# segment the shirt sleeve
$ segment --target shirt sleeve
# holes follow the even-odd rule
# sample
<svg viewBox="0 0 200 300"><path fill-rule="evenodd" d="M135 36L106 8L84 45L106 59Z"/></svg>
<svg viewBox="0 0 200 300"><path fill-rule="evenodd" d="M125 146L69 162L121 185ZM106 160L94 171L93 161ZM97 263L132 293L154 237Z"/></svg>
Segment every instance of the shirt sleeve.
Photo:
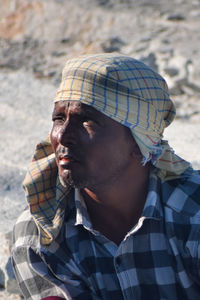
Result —
<svg viewBox="0 0 200 300"><path fill-rule="evenodd" d="M59 288L54 284L43 276L34 271L29 262L28 255L28 249L26 248L16 248L12 253L12 258L14 273L20 289L25 299L30 300L28 299L40 300L47 297L48 296L55 296L60 297L65 299L63 296L63 294Z"/></svg>
<svg viewBox="0 0 200 300"><path fill-rule="evenodd" d="M89 285L87 286L81 276L77 277L71 270L67 270L67 266L64 273L66 273L63 280L61 280L57 271L52 269L52 264L56 264L56 256L51 254L51 263L46 262L42 256L38 247L38 237L37 226L26 210L19 218L14 228L13 235L12 260L13 267L16 279L23 295L26 300L40 300L47 297L58 297L70 300L101 300L90 288ZM48 253L46 253L47 257Z"/></svg>
<svg viewBox="0 0 200 300"><path fill-rule="evenodd" d="M20 248L13 251L12 258L15 276L19 286L25 299L30 300L39 300L44 299L49 297L53 299L53 295L55 299L80 300L101 300L92 291L87 288L81 280L77 281L78 280L73 281L74 284L70 284L70 278L67 283L62 282L53 275L50 271L46 265L38 255L31 251L35 261L33 266L30 262L29 251L25 248ZM73 277L73 274L70 275Z"/></svg>

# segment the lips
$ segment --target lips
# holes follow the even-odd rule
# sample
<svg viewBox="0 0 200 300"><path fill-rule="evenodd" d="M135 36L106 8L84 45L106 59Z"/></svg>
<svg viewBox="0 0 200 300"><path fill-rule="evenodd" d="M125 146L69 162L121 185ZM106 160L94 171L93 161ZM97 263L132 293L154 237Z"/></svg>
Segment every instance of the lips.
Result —
<svg viewBox="0 0 200 300"><path fill-rule="evenodd" d="M70 152L70 155L68 150L67 153L63 151L59 151L59 153L57 153L57 161L60 167L66 169L70 168L71 165L78 162L77 158L73 155Z"/></svg>
<svg viewBox="0 0 200 300"><path fill-rule="evenodd" d="M64 156L63 155L59 156L59 163L60 165L64 165L68 164L72 162L73 162L77 161L71 156L67 155Z"/></svg>
<svg viewBox="0 0 200 300"><path fill-rule="evenodd" d="M58 153L58 156L59 160L65 159L64 160L66 159L67 161L68 159L71 160L76 160L74 155L72 153L66 152L64 153Z"/></svg>
<svg viewBox="0 0 200 300"><path fill-rule="evenodd" d="M64 157L60 159L60 163L69 163L67 162L73 161L73 159L66 157Z"/></svg>

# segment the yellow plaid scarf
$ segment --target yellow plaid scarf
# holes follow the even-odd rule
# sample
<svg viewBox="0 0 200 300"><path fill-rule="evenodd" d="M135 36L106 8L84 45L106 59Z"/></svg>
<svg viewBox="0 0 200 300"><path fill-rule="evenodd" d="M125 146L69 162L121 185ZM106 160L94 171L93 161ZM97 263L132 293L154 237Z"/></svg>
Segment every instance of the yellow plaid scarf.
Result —
<svg viewBox="0 0 200 300"><path fill-rule="evenodd" d="M61 84L58 90L55 98L55 102L63 100L79 101L93 107L107 116L130 128L135 139L143 155L143 164L150 160L157 169L160 177L163 181L178 177L189 167L189 163L178 157L170 147L166 141L162 140L162 135L164 130L173 120L175 116L175 107L168 94L168 89L165 80L159 75L147 66L141 62L129 57L112 54L99 54L79 57L68 61L63 71ZM31 212L39 228L41 241L44 244L49 244L58 234L61 228L64 218L65 206L67 202L67 196L70 188L64 188L60 183L57 174L57 169L53 152L48 138L37 145L36 150L25 179L24 184L26 194Z"/></svg>

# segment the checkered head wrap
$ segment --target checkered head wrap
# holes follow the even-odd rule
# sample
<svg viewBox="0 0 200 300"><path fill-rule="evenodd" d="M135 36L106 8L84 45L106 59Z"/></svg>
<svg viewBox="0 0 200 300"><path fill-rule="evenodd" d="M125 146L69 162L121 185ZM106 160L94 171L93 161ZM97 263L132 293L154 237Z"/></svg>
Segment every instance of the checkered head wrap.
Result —
<svg viewBox="0 0 200 300"><path fill-rule="evenodd" d="M167 142L162 139L164 130L173 120L175 116L175 108L173 103L169 97L167 85L163 78L143 63L130 57L113 54L100 54L96 55L83 56L67 61L62 74L62 80L54 101L56 102L65 100L78 101L91 106L107 116L128 127L131 131L143 155L143 164L149 161L158 169L158 175L163 181L178 177L189 167L189 163L177 156ZM38 145L24 183L25 189L30 207L33 215L39 227L42 241L47 244L59 233L64 216L64 206L66 201L63 200L70 189L62 187L57 177L57 169L54 155L48 138Z"/></svg>

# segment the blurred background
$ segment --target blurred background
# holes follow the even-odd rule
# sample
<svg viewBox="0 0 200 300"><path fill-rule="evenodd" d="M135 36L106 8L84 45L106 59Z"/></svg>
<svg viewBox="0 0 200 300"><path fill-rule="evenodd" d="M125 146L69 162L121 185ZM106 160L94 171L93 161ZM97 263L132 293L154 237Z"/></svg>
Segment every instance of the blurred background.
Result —
<svg viewBox="0 0 200 300"><path fill-rule="evenodd" d="M177 116L175 121L166 131L165 136L178 154L190 161L195 168L200 168L200 29L200 0L84 0L0 0L0 130L1 134L0 153L1 166L0 173L0 299L21 299L10 267L9 252L10 232L17 217L26 204L21 184L35 144L49 133L51 122L52 101L61 78L62 69L67 59L81 54L107 52L116 52L134 57L141 60L158 72L165 78L169 86L171 97L175 102L177 109Z"/></svg>

